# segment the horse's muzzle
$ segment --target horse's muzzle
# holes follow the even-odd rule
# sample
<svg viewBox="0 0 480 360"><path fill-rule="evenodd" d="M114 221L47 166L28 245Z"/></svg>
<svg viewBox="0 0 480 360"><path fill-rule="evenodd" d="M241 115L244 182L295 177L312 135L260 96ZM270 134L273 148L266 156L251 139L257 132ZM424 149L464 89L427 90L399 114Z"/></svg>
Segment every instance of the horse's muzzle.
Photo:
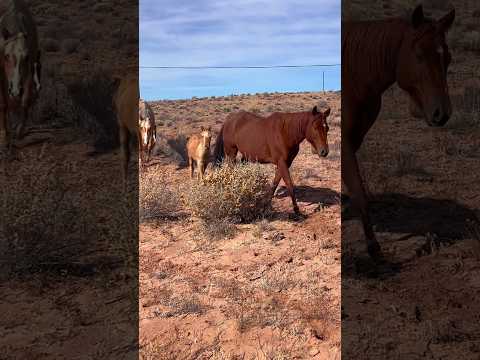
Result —
<svg viewBox="0 0 480 360"><path fill-rule="evenodd" d="M327 149L323 149L319 151L319 155L322 157L326 157L328 155L329 151Z"/></svg>
<svg viewBox="0 0 480 360"><path fill-rule="evenodd" d="M14 87L11 85L9 85L8 90L9 96L16 100L22 97L24 92L23 87L21 87L16 91L14 91Z"/></svg>

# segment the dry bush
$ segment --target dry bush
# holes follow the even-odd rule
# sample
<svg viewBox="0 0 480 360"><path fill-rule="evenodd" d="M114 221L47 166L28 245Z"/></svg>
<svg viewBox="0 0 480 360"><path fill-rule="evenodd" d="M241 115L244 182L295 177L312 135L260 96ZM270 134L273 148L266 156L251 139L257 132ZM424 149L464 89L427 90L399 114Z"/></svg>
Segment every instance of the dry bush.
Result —
<svg viewBox="0 0 480 360"><path fill-rule="evenodd" d="M207 223L224 219L233 222L249 222L266 216L271 208L270 184L266 172L262 166L258 164L246 163L231 164L225 163L219 167L210 172L206 175L204 183L193 183L186 195L187 206L190 210L192 214Z"/></svg>
<svg viewBox="0 0 480 360"><path fill-rule="evenodd" d="M0 223L0 276L8 278L22 276L37 272L48 272L54 274L64 274L83 276L92 275L99 266L107 268L110 264L122 262L127 273L133 268L137 268L138 254L138 233L133 233L138 216L135 212L136 208L129 206L125 209L105 209L112 201L114 195L113 186L93 191L89 183L71 185L72 180L68 164L56 161L47 155L44 160L25 164L20 168L9 169L9 176L0 175L1 187L10 189L0 193L0 209L2 216ZM92 209L92 202L100 205Z"/></svg>
<svg viewBox="0 0 480 360"><path fill-rule="evenodd" d="M184 163L188 163L188 156L186 148L186 146L188 139L185 135L181 134L174 138L168 139L168 145L174 150L181 156Z"/></svg>
<svg viewBox="0 0 480 360"><path fill-rule="evenodd" d="M75 102L87 112L90 116L87 122L81 125L94 134L95 140L94 145L97 151L108 151L119 146L118 126L115 113L113 107L113 96L118 86L118 81L115 80L105 72L100 69L92 73L90 77L70 82L67 86L68 92Z"/></svg>
<svg viewBox="0 0 480 360"><path fill-rule="evenodd" d="M63 41L63 49L64 53L69 54L75 53L77 50L80 44L80 42L76 39L67 39Z"/></svg>
<svg viewBox="0 0 480 360"><path fill-rule="evenodd" d="M478 31L470 31L472 32L464 33L463 38L461 42L463 46L463 49L469 51L479 51L480 49L480 32Z"/></svg>
<svg viewBox="0 0 480 360"><path fill-rule="evenodd" d="M46 52L58 52L60 49L60 44L57 40L49 38L48 38L44 41L43 48L44 48Z"/></svg>
<svg viewBox="0 0 480 360"><path fill-rule="evenodd" d="M148 172L146 173L141 173L139 181L139 217L142 222L155 219L172 217L179 209L178 193L176 193L167 187L166 183L154 173Z"/></svg>
<svg viewBox="0 0 480 360"><path fill-rule="evenodd" d="M161 134L159 134L157 129L157 140L153 149L152 152L153 155L162 155L167 157L171 159L180 165L182 164L186 164L188 159L186 152L186 141L182 135L181 135L174 139L168 139ZM183 148L182 145L185 141L185 145ZM180 153L177 151L181 151Z"/></svg>

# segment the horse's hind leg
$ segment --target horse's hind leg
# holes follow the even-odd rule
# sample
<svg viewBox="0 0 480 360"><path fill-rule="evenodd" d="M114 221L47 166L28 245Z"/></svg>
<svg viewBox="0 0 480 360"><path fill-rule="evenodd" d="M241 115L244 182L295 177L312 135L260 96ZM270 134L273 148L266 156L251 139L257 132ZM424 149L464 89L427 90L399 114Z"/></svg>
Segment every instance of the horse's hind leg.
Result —
<svg viewBox="0 0 480 360"><path fill-rule="evenodd" d="M224 145L225 154L227 159L233 163L237 162L236 161L236 157L238 152L238 148L236 146L230 145L231 146Z"/></svg>
<svg viewBox="0 0 480 360"><path fill-rule="evenodd" d="M274 197L275 193L275 192L282 177L278 167L277 168L275 172L275 176L272 184L271 191L271 197Z"/></svg>
<svg viewBox="0 0 480 360"><path fill-rule="evenodd" d="M371 223L368 211L368 203L363 186L355 153L352 146L347 138L342 138L342 178L351 196L352 204L359 208L361 215L363 225L367 243L367 249L369 254L374 258L381 255L381 249L376 239Z"/></svg>

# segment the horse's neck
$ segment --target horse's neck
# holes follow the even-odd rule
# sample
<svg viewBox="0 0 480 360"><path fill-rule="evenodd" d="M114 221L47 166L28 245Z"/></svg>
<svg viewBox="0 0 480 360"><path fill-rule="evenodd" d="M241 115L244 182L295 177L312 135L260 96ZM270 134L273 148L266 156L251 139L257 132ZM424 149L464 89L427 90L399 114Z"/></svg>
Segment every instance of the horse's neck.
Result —
<svg viewBox="0 0 480 360"><path fill-rule="evenodd" d="M285 122L287 125L289 146L297 146L306 138L306 134L308 126L310 119L308 112L303 112L299 113L293 113L285 114Z"/></svg>

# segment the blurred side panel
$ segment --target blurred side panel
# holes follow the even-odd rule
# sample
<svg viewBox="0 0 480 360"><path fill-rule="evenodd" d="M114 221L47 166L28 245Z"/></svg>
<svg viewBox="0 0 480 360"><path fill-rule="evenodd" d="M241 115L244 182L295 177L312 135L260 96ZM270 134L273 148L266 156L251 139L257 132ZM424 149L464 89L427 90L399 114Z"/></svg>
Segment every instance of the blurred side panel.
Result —
<svg viewBox="0 0 480 360"><path fill-rule="evenodd" d="M342 359L413 359L422 358L477 359L480 353L479 290L480 227L477 219L480 200L478 193L480 159L477 152L480 136L479 108L480 100L480 84L477 79L479 40L479 7L477 1L366 1L344 0L342 4L342 181Z"/></svg>
<svg viewBox="0 0 480 360"><path fill-rule="evenodd" d="M138 114L138 96L115 102L119 86L127 78L138 84L138 2L129 0L108 1L3 0L0 6L0 85L0 105L6 105L6 124L0 130L8 131L1 150L0 175L0 290L1 294L0 341L1 357L21 359L136 359L138 355L138 170L136 145L132 139L128 178L124 186L117 110Z"/></svg>

